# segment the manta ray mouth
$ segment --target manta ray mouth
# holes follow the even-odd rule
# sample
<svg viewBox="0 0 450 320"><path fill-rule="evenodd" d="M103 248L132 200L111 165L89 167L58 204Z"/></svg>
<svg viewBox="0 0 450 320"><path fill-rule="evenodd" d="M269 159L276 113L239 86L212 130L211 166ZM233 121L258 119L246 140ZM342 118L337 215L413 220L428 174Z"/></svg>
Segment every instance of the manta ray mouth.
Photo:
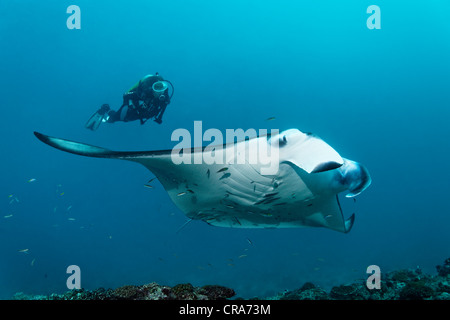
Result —
<svg viewBox="0 0 450 320"><path fill-rule="evenodd" d="M328 171L335 169L336 169L342 166L342 164L334 161L328 161L330 162L326 162L322 163L315 167L311 173L316 173Z"/></svg>

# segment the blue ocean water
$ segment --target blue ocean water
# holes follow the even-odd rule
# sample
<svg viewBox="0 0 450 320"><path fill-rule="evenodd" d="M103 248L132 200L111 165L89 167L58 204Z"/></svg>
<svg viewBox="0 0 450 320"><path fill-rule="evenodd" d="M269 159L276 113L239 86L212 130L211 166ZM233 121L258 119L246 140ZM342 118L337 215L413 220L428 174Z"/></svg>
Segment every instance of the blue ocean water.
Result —
<svg viewBox="0 0 450 320"><path fill-rule="evenodd" d="M161 1L30 1L1 0L0 5L1 180L0 189L0 299L9 299L17 292L32 294L65 293L68 265L80 266L82 287L88 289L154 282L167 285L190 282L194 285L217 284L232 287L240 297L269 296L310 281L325 288L367 277L366 267L375 264L383 271L419 266L424 272L435 273L435 266L450 256L449 175L450 31L447 16L450 6L445 0L424 2L392 1L238 1L177 0ZM354 201L343 202L346 216L356 212L355 225L348 235L321 228L281 229L243 229L221 228L193 221L177 232L187 219L157 182L152 190L142 187L154 175L135 163L87 158L60 152L37 141L34 131L118 150L155 150L172 148L171 133L178 128L192 129L196 120L202 120L204 128L298 129L316 133L345 157L364 163L370 172L374 183ZM175 93L160 125L150 121L142 126L138 122L103 124L95 133L84 128L85 121L104 102L117 109L122 101L122 94L146 74L158 72L175 85ZM381 29L367 28L367 7L374 4L381 8ZM81 29L67 29L68 6L77 5L81 10Z"/></svg>

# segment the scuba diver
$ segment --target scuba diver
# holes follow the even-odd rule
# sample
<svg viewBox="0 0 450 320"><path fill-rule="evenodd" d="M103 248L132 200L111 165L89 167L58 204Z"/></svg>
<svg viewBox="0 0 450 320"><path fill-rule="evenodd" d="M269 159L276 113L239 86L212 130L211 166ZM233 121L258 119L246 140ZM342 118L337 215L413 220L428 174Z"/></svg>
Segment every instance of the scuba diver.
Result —
<svg viewBox="0 0 450 320"><path fill-rule="evenodd" d="M170 81L164 79L157 73L154 75L148 75L143 78L127 92L123 96L123 104L117 111L111 110L108 104L103 104L100 109L95 112L90 118L85 125L86 129L96 130L102 122L112 123L118 121L122 121L126 122L130 121L139 120L142 125L148 120L153 118L156 123L161 124L163 114L173 95L174 89ZM172 92L169 97L169 84L172 88Z"/></svg>

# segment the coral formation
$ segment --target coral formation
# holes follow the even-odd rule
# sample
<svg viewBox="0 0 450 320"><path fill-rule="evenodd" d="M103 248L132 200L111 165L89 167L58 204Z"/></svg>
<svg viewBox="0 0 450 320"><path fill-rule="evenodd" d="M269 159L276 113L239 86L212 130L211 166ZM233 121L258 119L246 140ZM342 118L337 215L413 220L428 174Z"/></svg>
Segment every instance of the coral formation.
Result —
<svg viewBox="0 0 450 320"><path fill-rule="evenodd" d="M364 280L349 284L344 284L332 287L329 293L310 282L306 282L301 288L281 293L274 297L262 298L268 300L450 300L450 258L445 260L443 265L436 267L437 275L431 275L423 274L419 268L413 269L405 269L392 271L382 275L381 289L368 289ZM68 291L63 294L40 295L30 296L20 292L15 294L13 299L25 300L220 300L232 298L235 294L233 289L217 285L206 285L202 287L196 287L188 283L175 285L174 287L164 286L154 283L150 283L141 286L133 285L127 285L114 289L107 289L101 288L93 290L80 289Z"/></svg>
<svg viewBox="0 0 450 320"><path fill-rule="evenodd" d="M202 287L197 291L201 294L206 295L209 299L216 300L222 300L224 299L233 297L235 294L234 290L230 289L226 287L215 285L206 285Z"/></svg>
<svg viewBox="0 0 450 320"><path fill-rule="evenodd" d="M450 273L450 258L448 258L444 261L444 265L443 266L437 265L439 266L436 266L437 271L439 275L440 276L444 277L449 275Z"/></svg>
<svg viewBox="0 0 450 320"><path fill-rule="evenodd" d="M322 289L309 282L306 282L301 288L293 291L287 292L280 297L280 300L326 300L328 299L328 295L325 290Z"/></svg>
<svg viewBox="0 0 450 320"><path fill-rule="evenodd" d="M368 295L367 294L366 290L363 290L359 284L352 284L350 285L342 285L333 287L330 292L330 296L332 299L339 300L366 300Z"/></svg>
<svg viewBox="0 0 450 320"><path fill-rule="evenodd" d="M420 281L411 282L407 283L401 290L399 294L399 299L402 300L423 300L427 298L429 298L434 295L434 290L428 286L426 282L423 280L418 280Z"/></svg>
<svg viewBox="0 0 450 320"><path fill-rule="evenodd" d="M40 295L32 296L26 295L21 292L15 294L13 299L18 300L219 300L231 298L235 295L234 290L218 285L209 285L201 287L195 287L190 284L179 284L173 287L166 286L162 286L156 283L150 283L141 286L131 285L127 285L114 289L107 289L101 288L93 290L78 289L70 290L63 294L52 294L48 296Z"/></svg>
<svg viewBox="0 0 450 320"><path fill-rule="evenodd" d="M310 283L307 283L300 289L285 292L269 299L284 300L366 300L450 300L450 259L446 259L443 266L436 266L438 273L436 276L426 275L418 268L413 270L407 269L397 270L387 273L382 277L380 289L368 289L364 281L332 287L329 293L326 292Z"/></svg>

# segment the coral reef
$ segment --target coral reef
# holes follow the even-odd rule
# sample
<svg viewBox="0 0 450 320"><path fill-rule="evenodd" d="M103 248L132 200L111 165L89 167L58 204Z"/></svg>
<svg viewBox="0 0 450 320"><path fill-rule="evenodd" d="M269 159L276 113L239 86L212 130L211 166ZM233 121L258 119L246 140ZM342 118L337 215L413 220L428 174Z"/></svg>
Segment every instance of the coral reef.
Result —
<svg viewBox="0 0 450 320"><path fill-rule="evenodd" d="M162 286L156 283L151 283L140 286L132 285L127 285L114 289L107 289L101 288L93 290L78 289L70 290L63 294L52 294L47 296L41 295L32 296L23 294L22 292L16 293L13 298L15 300L219 300L228 299L234 296L235 292L231 289L217 285L209 285L201 287L195 287L190 284L179 284L173 287L166 286Z"/></svg>
<svg viewBox="0 0 450 320"><path fill-rule="evenodd" d="M423 274L420 268L396 270L382 274L380 289L368 289L364 281L335 286L328 292L310 282L305 283L301 288L281 293L273 297L261 298L267 300L450 300L450 258L445 260L443 265L436 266L437 275L431 275ZM229 288L217 285L206 285L202 287L195 287L189 283L175 285L174 287L164 286L154 283L150 283L141 286L133 285L127 285L114 289L106 289L102 288L91 290L80 289L68 291L63 294L40 295L30 296L20 292L15 294L13 299L20 300L220 300L229 299L235 296L234 290ZM262 299L256 297L252 299Z"/></svg>
<svg viewBox="0 0 450 320"><path fill-rule="evenodd" d="M322 289L307 281L301 288L293 291L289 291L284 293L280 298L280 300L325 300L329 299L328 294Z"/></svg>
<svg viewBox="0 0 450 320"><path fill-rule="evenodd" d="M215 285L208 285L201 287L198 292L201 294L205 295L210 299L217 300L221 300L225 298L230 298L234 296L235 294L234 290L230 289L226 287Z"/></svg>
<svg viewBox="0 0 450 320"><path fill-rule="evenodd" d="M332 287L329 293L326 292L310 283L306 283L302 288L295 290L282 293L268 299L281 300L450 300L450 258L445 260L443 265L436 267L438 274L434 276L423 274L419 267L413 270L407 269L397 270L384 274L381 280L381 289L368 289L364 281Z"/></svg>
<svg viewBox="0 0 450 320"><path fill-rule="evenodd" d="M448 258L444 261L444 265L443 266L437 265L439 266L436 266L437 271L439 275L440 276L444 277L449 275L450 273L450 258Z"/></svg>

